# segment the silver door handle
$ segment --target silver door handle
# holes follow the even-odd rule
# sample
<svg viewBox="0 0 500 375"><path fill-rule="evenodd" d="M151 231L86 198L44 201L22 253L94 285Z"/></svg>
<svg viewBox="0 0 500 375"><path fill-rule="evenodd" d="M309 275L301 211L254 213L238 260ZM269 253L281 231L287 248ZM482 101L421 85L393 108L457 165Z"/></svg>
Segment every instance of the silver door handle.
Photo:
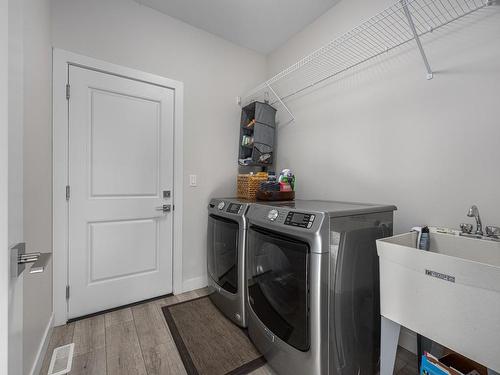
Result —
<svg viewBox="0 0 500 375"><path fill-rule="evenodd" d="M155 211L170 212L171 210L171 206L170 204L166 204L155 208L157 210Z"/></svg>
<svg viewBox="0 0 500 375"><path fill-rule="evenodd" d="M27 264L33 263L28 273L39 273L43 272L47 266L52 255L51 253L41 253L37 252L31 253L26 253L26 247L25 243L19 243L11 248L12 270L12 274L19 276L24 270Z"/></svg>
<svg viewBox="0 0 500 375"><path fill-rule="evenodd" d="M27 253L19 257L18 264L22 264L33 263L30 269L29 273L31 274L36 273L40 273L44 271L52 254L48 253Z"/></svg>

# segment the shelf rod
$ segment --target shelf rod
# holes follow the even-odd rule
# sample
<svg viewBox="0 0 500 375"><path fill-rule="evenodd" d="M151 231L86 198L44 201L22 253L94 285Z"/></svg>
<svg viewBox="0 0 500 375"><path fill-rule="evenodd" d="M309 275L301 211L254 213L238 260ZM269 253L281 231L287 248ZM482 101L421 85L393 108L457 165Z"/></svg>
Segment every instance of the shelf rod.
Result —
<svg viewBox="0 0 500 375"><path fill-rule="evenodd" d="M295 117L279 96L277 94L274 89L270 86L270 84L266 82L266 84L269 89L277 99L284 108L288 113L291 117L291 121L295 121Z"/></svg>
<svg viewBox="0 0 500 375"><path fill-rule="evenodd" d="M392 6L372 17L357 27L337 38L285 69L247 93L241 100L243 104L256 100L263 94L268 95L272 91L279 94L270 101L271 105L287 102L291 97L326 81L365 62L390 51L406 43L415 41L424 62L428 80L432 78L433 73L420 39L428 34L478 10L493 4L499 4L500 0L398 0Z"/></svg>
<svg viewBox="0 0 500 375"><path fill-rule="evenodd" d="M408 8L408 0L400 0L403 9L409 24L409 26L412 32L417 45L423 60L425 66L427 71L427 79L429 80L433 78L433 73L429 63L418 34L412 17L410 12Z"/></svg>

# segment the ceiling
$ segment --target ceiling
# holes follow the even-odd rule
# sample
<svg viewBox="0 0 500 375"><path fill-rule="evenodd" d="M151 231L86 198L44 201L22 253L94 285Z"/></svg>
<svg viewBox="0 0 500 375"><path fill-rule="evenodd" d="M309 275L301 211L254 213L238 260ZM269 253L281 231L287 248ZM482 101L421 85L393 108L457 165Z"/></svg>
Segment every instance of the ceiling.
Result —
<svg viewBox="0 0 500 375"><path fill-rule="evenodd" d="M199 28L242 46L264 54L268 54L280 46L296 33L300 31L335 4L339 0L134 0L140 3Z"/></svg>

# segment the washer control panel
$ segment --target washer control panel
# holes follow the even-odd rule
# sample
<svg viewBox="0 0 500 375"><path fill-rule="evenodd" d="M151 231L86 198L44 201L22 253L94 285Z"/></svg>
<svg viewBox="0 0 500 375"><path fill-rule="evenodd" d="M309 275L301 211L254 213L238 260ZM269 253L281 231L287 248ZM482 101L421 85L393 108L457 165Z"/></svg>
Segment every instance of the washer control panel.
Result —
<svg viewBox="0 0 500 375"><path fill-rule="evenodd" d="M211 200L208 206L208 210L212 213L219 215L230 217L235 216L233 215L242 216L245 214L249 204L244 202L240 202L236 200L230 200L232 199L225 200L216 198Z"/></svg>
<svg viewBox="0 0 500 375"><path fill-rule="evenodd" d="M311 228L315 219L315 215L314 214L295 212L290 211L288 213L284 223L286 225L304 228L308 228L307 229Z"/></svg>

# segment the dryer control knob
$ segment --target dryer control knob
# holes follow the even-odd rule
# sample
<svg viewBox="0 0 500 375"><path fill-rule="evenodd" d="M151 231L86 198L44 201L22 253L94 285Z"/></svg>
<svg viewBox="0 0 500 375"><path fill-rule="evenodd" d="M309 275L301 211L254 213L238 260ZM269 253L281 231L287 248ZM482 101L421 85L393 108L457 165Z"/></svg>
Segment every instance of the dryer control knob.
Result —
<svg viewBox="0 0 500 375"><path fill-rule="evenodd" d="M221 201L218 205L218 209L221 210L223 210L225 206L225 202L223 201Z"/></svg>
<svg viewBox="0 0 500 375"><path fill-rule="evenodd" d="M273 209L269 211L268 215L268 219L271 221L275 221L277 218L279 214L277 210L275 209Z"/></svg>

